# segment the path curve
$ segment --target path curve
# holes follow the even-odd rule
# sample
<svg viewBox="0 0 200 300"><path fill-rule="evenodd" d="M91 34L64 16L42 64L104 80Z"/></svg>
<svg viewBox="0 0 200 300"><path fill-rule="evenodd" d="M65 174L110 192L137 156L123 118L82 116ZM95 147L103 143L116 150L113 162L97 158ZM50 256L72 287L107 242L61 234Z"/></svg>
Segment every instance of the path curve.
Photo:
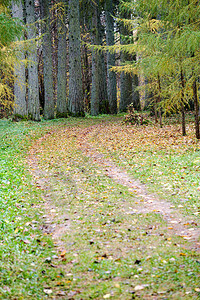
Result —
<svg viewBox="0 0 200 300"><path fill-rule="evenodd" d="M77 139L77 145L84 155L88 157L94 163L98 164L106 175L118 183L126 187L137 197L139 202L138 209L132 210L126 213L133 214L141 214L154 213L161 214L167 224L166 230L170 231L170 235L174 234L182 237L191 243L191 248L197 251L200 251L200 244L198 241L200 234L200 229L194 226L198 225L194 223L193 230L187 229L184 225L187 221L181 214L180 212L174 210L172 203L171 203L159 198L158 195L148 192L146 186L139 181L131 177L124 169L120 168L111 160L106 159L103 154L96 150L89 141L89 134L95 133L98 125L94 125L83 129L81 129L76 137ZM61 238L63 233L69 228L70 224L67 216L64 216L60 225L51 224L55 216L49 213L54 210L51 201L48 197L48 175L45 171L40 169L37 162L37 156L36 151L40 147L40 143L46 139L50 135L56 132L60 132L55 130L49 132L37 141L30 151L27 160L31 174L35 178L35 182L44 190L47 190L44 194L44 199L46 202L47 214L46 218L47 218L46 226L44 230L51 232L53 239L57 240L58 245L62 246ZM70 129L67 127L66 132Z"/></svg>
<svg viewBox="0 0 200 300"><path fill-rule="evenodd" d="M200 252L200 244L198 240L200 236L200 228L193 228L192 231L187 229L184 225L187 221L177 210L175 213L172 203L158 197L158 195L148 192L146 186L138 180L133 178L124 170L115 165L113 161L105 159L104 155L96 150L90 143L88 139L88 135L92 136L92 132L96 132L97 124L88 128L84 129L78 138L79 147L82 152L105 170L106 175L114 180L118 183L129 188L130 191L134 193L135 196L142 200L137 211L134 212L138 213L142 213L144 214L148 213L153 212L161 214L168 225L167 229L169 229L171 233L178 235L191 242L196 250Z"/></svg>

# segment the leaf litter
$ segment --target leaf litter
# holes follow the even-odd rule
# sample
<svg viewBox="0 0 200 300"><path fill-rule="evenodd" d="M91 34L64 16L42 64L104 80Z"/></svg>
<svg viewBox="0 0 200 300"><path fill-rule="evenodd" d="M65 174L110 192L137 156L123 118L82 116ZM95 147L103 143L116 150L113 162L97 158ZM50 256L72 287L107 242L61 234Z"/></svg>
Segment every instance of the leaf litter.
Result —
<svg viewBox="0 0 200 300"><path fill-rule="evenodd" d="M180 212L174 211L173 205L169 202L159 198L156 194L149 193L144 184L130 176L125 169L118 166L109 158L99 151L95 144L91 142L91 135L101 135L101 129L106 130L104 124L87 127L88 128L74 127L60 129L42 138L32 147L28 160L32 174L43 191L46 211L46 233L52 235L55 245L58 249L59 263L65 267L65 274L70 274L72 280L65 281L65 294L76 299L101 299L105 297L116 299L132 299L132 295L138 293L149 299L154 299L155 294L157 299L161 299L159 290L163 287L164 293L173 294L177 288L171 282L171 289L164 291L166 281L162 279L157 289L149 268L153 268L156 279L163 276L164 270L156 265L165 265L174 264L182 257L189 257L187 248L198 250L198 240L199 232L196 227L192 230L187 229L184 224L188 222ZM187 238L191 243L186 245L182 240L172 242L174 234ZM171 258L160 260L160 256L166 252L168 247L173 247L170 251ZM133 267L133 261L142 261L142 265L147 263L147 269ZM185 287L180 293L181 297L186 297L187 291ZM151 261L156 264L148 266ZM143 220L148 216L151 220ZM120 282L113 286L115 281ZM184 272L181 271L181 279ZM151 239L155 240L153 245Z"/></svg>

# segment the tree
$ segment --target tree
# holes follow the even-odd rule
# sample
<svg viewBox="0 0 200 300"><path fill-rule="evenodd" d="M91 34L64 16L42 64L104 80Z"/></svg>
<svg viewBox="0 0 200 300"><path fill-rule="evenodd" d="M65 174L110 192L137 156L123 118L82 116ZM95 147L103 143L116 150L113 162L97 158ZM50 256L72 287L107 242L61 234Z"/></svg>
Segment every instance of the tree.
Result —
<svg viewBox="0 0 200 300"><path fill-rule="evenodd" d="M134 70L146 77L148 81L148 86L153 93L158 111L166 113L178 110L182 112L182 134L186 135L185 124L185 110L192 98L198 105L198 100L195 94L197 95L194 82L198 80L200 70L199 59L200 33L199 29L198 16L200 12L200 7L197 1L187 1L183 0L179 1L151 0L143 1L135 0L129 6L129 12L131 7L136 20L134 26L132 20L125 20L124 24L132 26L132 28L136 27L137 31L137 43L123 47L124 52L129 54L138 53L139 60L135 63L126 67L126 71ZM196 128L196 136L199 136L197 128L199 125L194 127ZM197 117L194 122L198 121Z"/></svg>
<svg viewBox="0 0 200 300"><path fill-rule="evenodd" d="M107 54L107 67L108 87L108 96L110 111L113 115L117 113L117 94L116 79L116 73L110 70L114 65L115 67L115 54L108 51ZM107 45L110 46L114 45L115 41L114 34L114 21L113 17L114 13L114 9L113 0L106 0L105 3L106 26L106 37Z"/></svg>
<svg viewBox="0 0 200 300"><path fill-rule="evenodd" d="M16 49L17 53L17 59L15 64L14 65L14 74L15 78L14 83L14 95L15 99L14 110L14 115L22 117L27 117L28 112L27 108L26 95L26 84L25 65L20 62L25 60L25 52L22 44L18 43L18 48ZM12 17L17 18L23 22L24 21L23 6L21 1L17 3L12 2Z"/></svg>
<svg viewBox="0 0 200 300"><path fill-rule="evenodd" d="M68 105L69 113L74 116L83 116L84 114L83 94L82 85L81 59L80 44L80 31L79 8L79 0L69 0L69 94Z"/></svg>
<svg viewBox="0 0 200 300"><path fill-rule="evenodd" d="M92 49L92 80L91 103L91 115L98 115L99 113L103 113L108 112L107 93L106 73L105 70L105 61L103 53L98 51L95 46ZM90 27L91 41L93 45L94 45L101 46L104 33L104 29L101 23L100 14L100 7L99 0L97 2L92 4L92 21Z"/></svg>
<svg viewBox="0 0 200 300"><path fill-rule="evenodd" d="M132 102L132 89L133 79L132 74L124 72L122 72L120 76L120 95L119 112L123 112L127 110L127 106L131 104ZM121 22L120 27L120 43L123 45L130 44L130 40L129 38L130 32L126 26L123 22ZM127 52L122 51L120 55L120 62L122 65L132 60L131 56L132 55ZM124 13L120 15L124 18L129 18L130 14L126 12L122 12Z"/></svg>
<svg viewBox="0 0 200 300"><path fill-rule="evenodd" d="M21 47L19 47L19 43L18 39L23 35L24 31L23 23L18 19L11 17L10 11L4 6L8 4L6 0L5 2L0 4L0 70L1 74L0 79L0 99L1 115L6 116L11 113L13 105L13 90L14 74L13 65L15 61L16 69L18 65L17 62L17 48L21 54Z"/></svg>
<svg viewBox="0 0 200 300"><path fill-rule="evenodd" d="M59 4L58 17L58 56L57 87L57 101L56 116L59 117L67 117L67 89L67 48L66 35L67 31L66 24L66 9L67 1L64 1Z"/></svg>
<svg viewBox="0 0 200 300"><path fill-rule="evenodd" d="M47 119L53 119L54 117L54 102L53 81L53 76L52 55L51 37L50 18L50 0L41 0L41 6L42 16L44 20L43 33L43 59L44 81L44 97L45 95L44 104L44 118Z"/></svg>
<svg viewBox="0 0 200 300"><path fill-rule="evenodd" d="M27 38L30 40L29 43L28 59L28 117L33 120L38 121L40 120L40 115L39 94L38 69L37 54L37 49L35 41L36 36L35 17L35 9L34 0L26 0L25 4L26 6L26 23L28 27L27 34Z"/></svg>

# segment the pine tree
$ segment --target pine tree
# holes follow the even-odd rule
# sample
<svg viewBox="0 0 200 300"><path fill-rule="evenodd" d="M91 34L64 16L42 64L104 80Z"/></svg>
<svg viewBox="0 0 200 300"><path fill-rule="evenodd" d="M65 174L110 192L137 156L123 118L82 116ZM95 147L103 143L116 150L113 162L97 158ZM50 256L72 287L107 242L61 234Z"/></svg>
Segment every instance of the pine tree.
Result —
<svg viewBox="0 0 200 300"><path fill-rule="evenodd" d="M45 95L44 104L44 118L47 119L53 119L54 117L54 106L55 108L54 102L53 81L53 75L52 54L51 36L50 19L50 0L41 0L41 6L42 16L44 20L43 33L43 49L42 47L43 54L43 58L44 80L44 97Z"/></svg>
<svg viewBox="0 0 200 300"><path fill-rule="evenodd" d="M14 83L14 98L15 102L14 105L14 115L17 117L27 118L28 110L27 111L26 92L26 84L25 65L19 61L25 61L25 52L22 45L19 42L17 52L17 60L14 66L14 74L15 78ZM24 20L24 13L22 1L17 2L19 3L12 3L12 17L17 18L23 22Z"/></svg>
<svg viewBox="0 0 200 300"><path fill-rule="evenodd" d="M28 117L33 120L38 121L40 120L40 114L39 93L38 71L37 53L37 49L35 40L36 36L35 17L35 9L34 0L26 0L25 4L26 6L26 23L28 27L27 33L27 37L30 41L29 43L28 60Z"/></svg>
<svg viewBox="0 0 200 300"><path fill-rule="evenodd" d="M59 117L67 117L67 48L66 35L67 31L66 24L66 9L67 1L64 1L59 4L58 17L58 56L57 87L57 103L56 116Z"/></svg>
<svg viewBox="0 0 200 300"><path fill-rule="evenodd" d="M113 71L109 70L114 66L115 66L115 54L108 51L107 54L107 67L108 87L108 96L110 111L113 115L117 113L117 92L116 79L116 75ZM114 7L113 0L106 0L105 3L106 24L106 36L107 46L111 46L115 44L114 29L114 21L113 17L114 13Z"/></svg>
<svg viewBox="0 0 200 300"><path fill-rule="evenodd" d="M84 114L83 92L82 87L82 79L81 64L80 41L80 31L79 8L79 0L69 0L69 91L68 108L70 113L74 116L83 116Z"/></svg>

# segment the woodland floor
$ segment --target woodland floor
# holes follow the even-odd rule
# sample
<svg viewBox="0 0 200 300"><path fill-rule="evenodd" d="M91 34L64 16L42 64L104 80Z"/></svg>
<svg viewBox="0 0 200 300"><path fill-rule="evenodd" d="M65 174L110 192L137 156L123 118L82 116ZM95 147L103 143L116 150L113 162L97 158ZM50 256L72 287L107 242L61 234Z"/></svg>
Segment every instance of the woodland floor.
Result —
<svg viewBox="0 0 200 300"><path fill-rule="evenodd" d="M189 214L183 198L186 193L177 192L176 187L168 190L162 190L162 180L159 185L160 195L156 193L156 189L152 183L149 191L139 173L136 179L132 158L142 151L160 155L160 161L171 150L171 157L178 147L179 155L185 153L188 148L193 148L193 153L197 153L199 145L190 140L182 138L178 129L170 125L164 129L146 127L142 128L124 125L117 118L110 121L96 121L97 124L89 125L83 122L75 126L68 126L50 131L33 145L29 153L28 161L31 173L36 183L43 191L45 210L43 231L51 235L59 255L54 259L55 263L64 269L64 278L60 283L61 287L60 292L67 299L198 299L199 287L199 271L200 229L198 223L198 208ZM163 172L162 167L151 177L153 182ZM181 201L170 201L177 193ZM185 163L180 169L186 172L188 167ZM184 186L184 181L178 183ZM157 165L152 163L151 168ZM197 184L197 192L200 190Z"/></svg>
<svg viewBox="0 0 200 300"><path fill-rule="evenodd" d="M187 125L188 137L181 137L180 126L171 122L163 128L154 125L146 126L125 125L119 117L80 119L72 119L51 124L42 136L34 141L29 149L26 161L29 167L32 183L41 193L41 200L33 206L40 211L40 217L43 234L53 241L55 252L46 258L46 264L57 272L57 276L43 286L43 296L39 299L124 299L200 299L200 228L199 223L200 205L200 145L194 136L193 124ZM35 299L27 296L18 299Z"/></svg>

